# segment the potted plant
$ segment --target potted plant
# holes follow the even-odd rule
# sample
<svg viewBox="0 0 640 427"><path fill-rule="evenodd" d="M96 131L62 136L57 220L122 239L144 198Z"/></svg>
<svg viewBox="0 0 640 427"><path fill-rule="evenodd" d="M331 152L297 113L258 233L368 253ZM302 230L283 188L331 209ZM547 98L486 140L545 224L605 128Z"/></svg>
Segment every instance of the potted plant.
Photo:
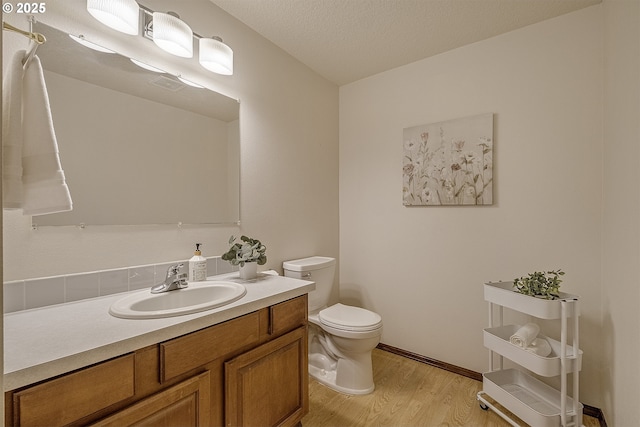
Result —
<svg viewBox="0 0 640 427"><path fill-rule="evenodd" d="M559 277L565 274L561 269L549 271L529 273L527 276L514 279L513 284L515 292L548 300L554 300L559 298L559 288L562 281Z"/></svg>
<svg viewBox="0 0 640 427"><path fill-rule="evenodd" d="M266 246L262 244L259 240L250 238L244 235L240 237L240 242L236 242L236 236L230 236L229 243L231 246L227 252L222 255L222 259L230 262L232 265L240 267L240 277L243 279L252 279L257 277L257 265L263 265L267 262L266 251Z"/></svg>

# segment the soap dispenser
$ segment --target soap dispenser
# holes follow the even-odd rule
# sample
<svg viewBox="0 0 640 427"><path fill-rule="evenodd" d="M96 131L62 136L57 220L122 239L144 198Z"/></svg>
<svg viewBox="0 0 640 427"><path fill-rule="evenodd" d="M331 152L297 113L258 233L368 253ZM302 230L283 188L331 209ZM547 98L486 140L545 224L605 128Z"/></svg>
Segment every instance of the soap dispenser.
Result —
<svg viewBox="0 0 640 427"><path fill-rule="evenodd" d="M207 263L206 258L201 255L200 246L203 244L199 243L196 243L196 249L193 257L189 260L188 281L191 282L203 281L206 280L207 274Z"/></svg>

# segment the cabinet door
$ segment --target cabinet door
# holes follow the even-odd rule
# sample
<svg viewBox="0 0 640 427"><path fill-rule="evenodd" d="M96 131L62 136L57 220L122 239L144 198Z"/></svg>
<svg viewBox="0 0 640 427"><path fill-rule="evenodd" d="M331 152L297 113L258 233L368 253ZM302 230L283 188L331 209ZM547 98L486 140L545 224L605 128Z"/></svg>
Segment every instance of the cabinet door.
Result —
<svg viewBox="0 0 640 427"><path fill-rule="evenodd" d="M225 421L227 426L261 427L274 426L292 426L297 424L308 411L308 398L307 333L306 327L301 327L291 332L239 356L225 363Z"/></svg>
<svg viewBox="0 0 640 427"><path fill-rule="evenodd" d="M200 375L189 379L143 400L92 425L94 427L123 427L127 426L172 427L201 427L210 425L210 375L208 371Z"/></svg>

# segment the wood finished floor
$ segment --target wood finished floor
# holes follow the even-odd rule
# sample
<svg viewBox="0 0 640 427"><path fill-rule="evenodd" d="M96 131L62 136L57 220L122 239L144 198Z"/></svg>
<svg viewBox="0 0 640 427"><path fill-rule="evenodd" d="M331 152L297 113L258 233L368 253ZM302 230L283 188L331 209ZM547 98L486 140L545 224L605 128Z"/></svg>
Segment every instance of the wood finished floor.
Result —
<svg viewBox="0 0 640 427"><path fill-rule="evenodd" d="M480 408L475 394L483 388L481 382L422 363L375 348L373 354L374 381L377 389L372 393L364 396L348 396L329 389L311 378L309 383L310 409L309 413L302 421L303 427L421 427L444 426L502 427L510 425L491 410L485 411ZM583 416L584 427L600 427L597 419Z"/></svg>

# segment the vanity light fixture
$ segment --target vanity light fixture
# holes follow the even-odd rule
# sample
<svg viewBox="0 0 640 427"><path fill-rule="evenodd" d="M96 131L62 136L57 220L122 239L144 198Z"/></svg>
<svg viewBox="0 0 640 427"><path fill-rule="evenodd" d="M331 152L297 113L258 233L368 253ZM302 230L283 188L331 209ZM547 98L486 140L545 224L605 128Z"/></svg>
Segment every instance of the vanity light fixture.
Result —
<svg viewBox="0 0 640 427"><path fill-rule="evenodd" d="M106 48L94 43L89 41L85 39L83 35L76 36L72 34L68 34L71 39L84 46L99 52L106 53L111 53L111 54L115 53L113 50Z"/></svg>
<svg viewBox="0 0 640 427"><path fill-rule="evenodd" d="M173 12L164 13L160 12L153 12L152 17L152 38L155 44L167 52L180 57L191 58L193 55L193 33L190 27L184 21L180 20L178 15Z"/></svg>
<svg viewBox="0 0 640 427"><path fill-rule="evenodd" d="M139 35L140 9L143 13L143 28L142 35L151 40L162 49L176 56L188 58L193 58L193 38L199 39L199 62L207 70L223 75L233 75L233 50L218 37L205 38L193 32L190 27L173 12L157 12L139 4L134 0L87 0L87 9L92 16L109 27L128 34Z"/></svg>
<svg viewBox="0 0 640 427"><path fill-rule="evenodd" d="M135 0L87 0L87 10L97 20L115 30L122 32L126 34L135 35L139 35L139 6Z"/></svg>
<svg viewBox="0 0 640 427"><path fill-rule="evenodd" d="M215 36L211 38L200 38L199 43L199 61L202 66L210 71L224 75L233 75L233 50L223 42L221 38Z"/></svg>

